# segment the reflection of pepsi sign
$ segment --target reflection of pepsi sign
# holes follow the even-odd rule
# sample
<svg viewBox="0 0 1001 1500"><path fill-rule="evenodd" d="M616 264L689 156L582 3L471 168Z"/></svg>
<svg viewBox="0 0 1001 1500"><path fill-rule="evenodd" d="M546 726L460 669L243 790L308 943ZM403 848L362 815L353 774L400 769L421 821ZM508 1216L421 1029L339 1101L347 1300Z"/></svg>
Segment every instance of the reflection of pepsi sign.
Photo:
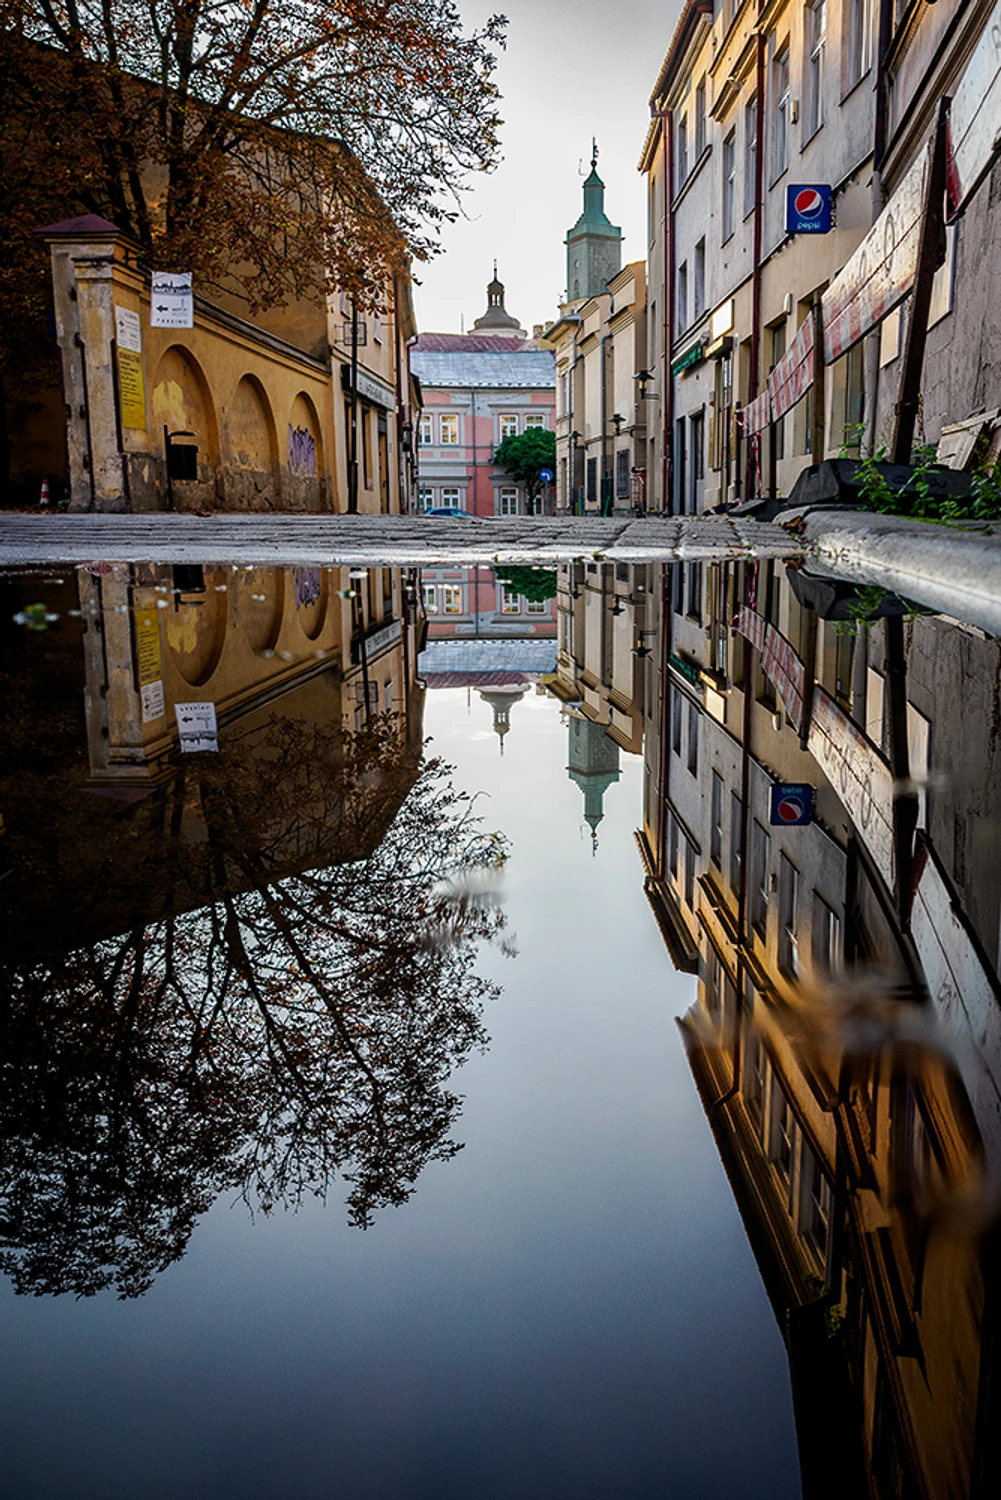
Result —
<svg viewBox="0 0 1001 1500"><path fill-rule="evenodd" d="M542 483L547 484L552 482L554 478L554 473L550 468L546 467L539 470L539 478Z"/></svg>
<svg viewBox="0 0 1001 1500"><path fill-rule="evenodd" d="M832 187L826 184L793 185L787 186L786 209L786 233L828 233L832 226Z"/></svg>
<svg viewBox="0 0 1001 1500"><path fill-rule="evenodd" d="M771 810L770 823L774 826L799 826L808 825L811 821L813 794L813 787L808 784L774 784L771 790Z"/></svg>

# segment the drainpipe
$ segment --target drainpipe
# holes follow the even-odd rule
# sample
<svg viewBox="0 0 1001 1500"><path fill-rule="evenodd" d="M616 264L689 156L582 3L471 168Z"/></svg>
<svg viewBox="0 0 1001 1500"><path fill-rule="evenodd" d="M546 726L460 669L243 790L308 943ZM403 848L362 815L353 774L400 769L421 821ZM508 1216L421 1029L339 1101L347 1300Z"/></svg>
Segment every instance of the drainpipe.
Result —
<svg viewBox="0 0 1001 1500"><path fill-rule="evenodd" d="M673 188L674 144L674 111L668 111L662 119L664 174L664 214L663 219L665 274L665 294L663 300L663 366L662 389L663 426L662 439L662 509L664 514L673 514L673 459L674 395L671 371L671 350L673 343L673 295L675 274Z"/></svg>
<svg viewBox="0 0 1001 1500"><path fill-rule="evenodd" d="M602 337L600 346L601 376L601 482L599 513L603 516L609 514L606 505L606 490L609 474L608 460L607 405L607 353L606 346L612 338L612 333L607 333Z"/></svg>
<svg viewBox="0 0 1001 1500"><path fill-rule="evenodd" d="M753 266L752 273L752 320L748 404L756 398L759 392L759 374L761 359L761 320L763 212L764 104L765 82L765 37L759 33L757 40L756 67L756 141L754 183ZM755 497L756 478L753 441L749 436L747 442L745 495L750 499Z"/></svg>
<svg viewBox="0 0 1001 1500"><path fill-rule="evenodd" d="M886 146L888 103L885 59L892 37L895 0L880 0L876 67L873 166L871 197L871 222L875 223L884 206L881 171ZM878 330L866 340L865 377L866 426L865 441L866 452L871 456L876 452L878 411L880 334Z"/></svg>

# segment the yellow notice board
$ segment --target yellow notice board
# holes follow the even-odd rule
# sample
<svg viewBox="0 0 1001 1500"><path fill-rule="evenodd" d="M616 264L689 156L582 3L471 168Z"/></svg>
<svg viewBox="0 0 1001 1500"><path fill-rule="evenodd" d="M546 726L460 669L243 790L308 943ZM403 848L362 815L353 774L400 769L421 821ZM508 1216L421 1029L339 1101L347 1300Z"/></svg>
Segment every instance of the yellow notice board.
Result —
<svg viewBox="0 0 1001 1500"><path fill-rule="evenodd" d="M139 685L142 686L159 680L162 675L162 661L159 611L155 608L150 609L136 609L134 613L138 677Z"/></svg>
<svg viewBox="0 0 1001 1500"><path fill-rule="evenodd" d="M121 418L123 427L144 430L147 426L143 361L141 353L128 349L118 348L117 355Z"/></svg>

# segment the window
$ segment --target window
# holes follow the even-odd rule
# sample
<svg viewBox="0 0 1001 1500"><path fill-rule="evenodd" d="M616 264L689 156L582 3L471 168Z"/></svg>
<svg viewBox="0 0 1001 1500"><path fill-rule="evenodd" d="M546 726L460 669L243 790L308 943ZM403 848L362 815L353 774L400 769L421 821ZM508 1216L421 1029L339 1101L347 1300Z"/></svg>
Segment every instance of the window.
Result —
<svg viewBox="0 0 1001 1500"><path fill-rule="evenodd" d="M425 511L434 505L434 492L433 488L427 487L420 487L418 490L418 503L421 511Z"/></svg>
<svg viewBox="0 0 1001 1500"><path fill-rule="evenodd" d="M730 871L729 876L731 889L736 895L740 888L742 859L742 802L736 793L731 793L730 810Z"/></svg>
<svg viewBox="0 0 1001 1500"><path fill-rule="evenodd" d="M687 262L683 262L678 268L677 277L677 310L678 334L684 333L687 326L688 285L688 269Z"/></svg>
<svg viewBox="0 0 1001 1500"><path fill-rule="evenodd" d="M501 590L502 613L506 615L518 614L521 612L520 597L516 590L504 585Z"/></svg>
<svg viewBox="0 0 1001 1500"><path fill-rule="evenodd" d="M790 72L788 43L773 59L772 78L774 108L772 176L774 180L788 169L790 109Z"/></svg>
<svg viewBox="0 0 1001 1500"><path fill-rule="evenodd" d="M419 434L419 444L423 446L432 446L434 439L433 415L429 413L423 413L420 419Z"/></svg>
<svg viewBox="0 0 1001 1500"><path fill-rule="evenodd" d="M710 860L721 870L723 837L723 779L714 769L711 781Z"/></svg>
<svg viewBox="0 0 1001 1500"><path fill-rule="evenodd" d="M687 766L690 773L694 776L698 776L699 742L699 710L695 703L690 702L688 706L688 718L687 733L688 737L687 750Z"/></svg>
<svg viewBox="0 0 1001 1500"><path fill-rule="evenodd" d="M695 879L696 853L695 846L686 838L685 845L685 884L684 899L689 908L694 911L695 895Z"/></svg>
<svg viewBox="0 0 1001 1500"><path fill-rule="evenodd" d="M586 499L590 502L596 501L597 497L597 458L588 458L586 462Z"/></svg>
<svg viewBox="0 0 1001 1500"><path fill-rule="evenodd" d="M833 1204L832 1190L813 1151L804 1141L801 1147L800 1172L800 1212L801 1232L816 1251L822 1260L826 1261L830 1220Z"/></svg>
<svg viewBox="0 0 1001 1500"><path fill-rule="evenodd" d="M777 1082L773 1079L773 1120L769 1144L770 1154L780 1177L789 1190L786 1204L791 1207L792 1199L792 1183L798 1128L791 1106Z"/></svg>
<svg viewBox="0 0 1001 1500"><path fill-rule="evenodd" d="M687 116L683 115L679 119L677 127L677 172L676 191L680 190L687 179L688 173L688 129Z"/></svg>
<svg viewBox="0 0 1001 1500"><path fill-rule="evenodd" d="M789 977L795 978L799 972L797 931L797 898L798 872L786 856L781 853L779 869L779 913L778 962L780 970Z"/></svg>
<svg viewBox="0 0 1001 1500"><path fill-rule="evenodd" d="M848 0L849 8L848 26L847 73L846 81L848 88L853 87L868 70L870 63L870 45L871 17L870 0Z"/></svg>
<svg viewBox="0 0 1001 1500"><path fill-rule="evenodd" d="M461 490L457 487L444 487L441 491L441 506L461 507L462 503Z"/></svg>
<svg viewBox="0 0 1001 1500"><path fill-rule="evenodd" d="M724 243L733 235L735 224L736 145L735 131L731 131L723 143L722 196L722 239Z"/></svg>
<svg viewBox="0 0 1001 1500"><path fill-rule="evenodd" d="M763 1137L764 1130L768 1061L758 1033L750 1028L745 1035L743 1066L743 1086L744 1100L748 1115L760 1138Z"/></svg>
<svg viewBox="0 0 1001 1500"><path fill-rule="evenodd" d="M524 430L545 429L547 425L545 412L531 412L524 415Z"/></svg>
<svg viewBox="0 0 1001 1500"><path fill-rule="evenodd" d="M442 414L439 419L440 425L440 442L442 446L457 446L459 442L459 419L457 414Z"/></svg>
<svg viewBox="0 0 1001 1500"><path fill-rule="evenodd" d="M697 85L695 93L694 149L696 162L701 157L706 147L706 86L704 77Z"/></svg>
<svg viewBox="0 0 1001 1500"><path fill-rule="evenodd" d="M560 411L562 415L568 415L570 411L569 388L569 374L565 373L561 376L560 383Z"/></svg>
<svg viewBox="0 0 1001 1500"><path fill-rule="evenodd" d="M631 449L626 448L617 450L615 459L616 491L616 499L629 499L631 494Z"/></svg>
<svg viewBox="0 0 1001 1500"><path fill-rule="evenodd" d="M677 821L673 814L669 814L668 842L669 846L669 868L672 879L677 882L679 870L679 830Z"/></svg>
<svg viewBox="0 0 1001 1500"><path fill-rule="evenodd" d="M758 117L757 99L755 95L746 105L744 114L745 148L744 177L744 213L745 217L754 211L757 187Z"/></svg>
<svg viewBox="0 0 1001 1500"><path fill-rule="evenodd" d="M701 238L696 244L694 254L693 319L698 320L705 310L706 304L705 279L706 249L705 239Z"/></svg>
<svg viewBox="0 0 1001 1500"><path fill-rule="evenodd" d="M438 611L436 589L433 584L422 584L422 596L426 614L436 614Z"/></svg>
<svg viewBox="0 0 1001 1500"><path fill-rule="evenodd" d="M761 825L756 819L752 824L751 841L751 866L750 871L751 893L750 905L752 926L761 938L765 936L769 895L769 872L770 838Z"/></svg>
<svg viewBox="0 0 1001 1500"><path fill-rule="evenodd" d="M499 515L518 515L518 492L516 488L505 487L499 490Z"/></svg>
<svg viewBox="0 0 1001 1500"><path fill-rule="evenodd" d="M826 0L815 0L814 4L807 7L805 19L806 44L808 49L805 72L805 108L804 135L807 140L823 125L823 102L824 56L826 41Z"/></svg>
<svg viewBox="0 0 1001 1500"><path fill-rule="evenodd" d="M530 615L545 615L549 613L549 605L547 601L535 601L529 600L524 602L526 603L526 613Z"/></svg>
<svg viewBox="0 0 1001 1500"><path fill-rule="evenodd" d="M457 585L443 585L441 589L443 613L447 615L462 614L462 588Z"/></svg>
<svg viewBox="0 0 1001 1500"><path fill-rule="evenodd" d="M682 714L683 706L681 693L676 687L672 687L672 703L671 712L672 734L672 749L674 754L680 757L682 748Z"/></svg>
<svg viewBox="0 0 1001 1500"><path fill-rule="evenodd" d="M688 602L687 613L689 617L701 623L702 607L702 576L701 563L688 563L687 568L687 586Z"/></svg>
<svg viewBox="0 0 1001 1500"><path fill-rule="evenodd" d="M815 908L813 930L813 952L814 964L822 977L836 977L842 970L842 942L840 917L818 895L815 900Z"/></svg>
<svg viewBox="0 0 1001 1500"><path fill-rule="evenodd" d="M501 416L499 420L500 428L500 438L501 440L518 435L518 418L516 414L507 414Z"/></svg>

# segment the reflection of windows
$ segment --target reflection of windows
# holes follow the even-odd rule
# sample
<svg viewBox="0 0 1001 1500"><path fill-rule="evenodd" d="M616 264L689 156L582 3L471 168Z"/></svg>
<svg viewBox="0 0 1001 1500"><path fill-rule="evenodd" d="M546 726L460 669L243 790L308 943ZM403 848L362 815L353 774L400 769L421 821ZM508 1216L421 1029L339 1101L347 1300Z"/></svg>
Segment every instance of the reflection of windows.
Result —
<svg viewBox="0 0 1001 1500"><path fill-rule="evenodd" d="M752 824L751 839L751 866L750 870L751 892L751 919L752 925L762 938L765 934L769 894L768 888L769 872L770 837L756 820Z"/></svg>
<svg viewBox="0 0 1001 1500"><path fill-rule="evenodd" d="M616 450L616 499L628 499L631 493L630 472L631 449L626 448Z"/></svg>
<svg viewBox="0 0 1001 1500"><path fill-rule="evenodd" d="M842 949L841 918L817 895L815 902L813 933L813 951L814 963L823 976L837 976L842 970Z"/></svg>
<svg viewBox="0 0 1001 1500"><path fill-rule="evenodd" d="M442 506L461 507L461 490L457 487L443 487L441 493L441 502Z"/></svg>
<svg viewBox="0 0 1001 1500"><path fill-rule="evenodd" d="M504 585L501 590L502 602L502 614L520 614L520 597L516 590Z"/></svg>
<svg viewBox="0 0 1001 1500"><path fill-rule="evenodd" d="M801 1147L800 1162L800 1222L801 1232L823 1260L826 1260L829 1227L833 1203L832 1190L811 1147L804 1140Z"/></svg>
<svg viewBox="0 0 1001 1500"><path fill-rule="evenodd" d="M693 318L698 321L706 307L705 284L705 239L701 238L697 243L694 250Z"/></svg>
<svg viewBox="0 0 1001 1500"><path fill-rule="evenodd" d="M419 444L425 446L429 446L433 444L434 438L434 433L433 416L427 412L421 415L419 430Z"/></svg>
<svg viewBox="0 0 1001 1500"><path fill-rule="evenodd" d="M768 1062L759 1035L755 1030L748 1029L745 1035L743 1067L743 1087L745 1107L759 1138L763 1138L764 1132L767 1076Z"/></svg>
<svg viewBox="0 0 1001 1500"><path fill-rule="evenodd" d="M501 440L518 435L518 419L517 415L506 414L500 417L500 436Z"/></svg>
<svg viewBox="0 0 1001 1500"><path fill-rule="evenodd" d="M723 779L714 769L711 779L711 815L710 838L710 860L721 869L723 834Z"/></svg>
<svg viewBox="0 0 1001 1500"><path fill-rule="evenodd" d="M688 616L700 622L702 613L702 578L701 565L697 563L689 563L687 567L687 595L688 599L687 610Z"/></svg>
<svg viewBox="0 0 1001 1500"><path fill-rule="evenodd" d="M462 588L457 585L445 585L441 588L443 613L447 615L462 614Z"/></svg>
<svg viewBox="0 0 1001 1500"><path fill-rule="evenodd" d="M526 603L526 613L532 615L546 615L549 611L549 606L547 601L536 601L528 600Z"/></svg>
<svg viewBox="0 0 1001 1500"><path fill-rule="evenodd" d="M546 417L544 412L538 412L534 413L527 413L524 418L524 430L541 429L546 429Z"/></svg>
<svg viewBox="0 0 1001 1500"><path fill-rule="evenodd" d="M422 596L426 613L433 614L438 612L436 593L436 589L434 585L424 584L422 587Z"/></svg>
<svg viewBox="0 0 1001 1500"><path fill-rule="evenodd" d="M592 502L597 499L597 458L588 458L586 464L586 497L587 501Z"/></svg>
<svg viewBox="0 0 1001 1500"><path fill-rule="evenodd" d="M779 869L779 914L778 963L781 971L791 977L797 977L799 970L797 928L797 899L798 873L785 854L781 854Z"/></svg>
<svg viewBox="0 0 1001 1500"><path fill-rule="evenodd" d="M683 262L678 269L677 276L677 321L678 325L677 332L680 334L684 332L687 326L688 298L688 269L687 262Z"/></svg>
<svg viewBox="0 0 1001 1500"><path fill-rule="evenodd" d="M742 802L736 793L731 793L730 808L730 886L734 893L738 892L740 887L742 856Z"/></svg>
<svg viewBox="0 0 1001 1500"><path fill-rule="evenodd" d="M518 492L516 488L502 488L499 493L499 515L518 515Z"/></svg>
<svg viewBox="0 0 1001 1500"><path fill-rule="evenodd" d="M457 446L459 442L459 419L457 414L446 413L440 416L440 442L442 446Z"/></svg>
<svg viewBox="0 0 1001 1500"><path fill-rule="evenodd" d="M677 181L676 190L680 190L688 177L688 124L686 115L682 115L679 119L677 127L677 151L678 155L677 172Z"/></svg>
<svg viewBox="0 0 1001 1500"><path fill-rule="evenodd" d="M699 712L697 706L690 702L688 706L688 721L687 732L688 736L687 751L687 766L689 771L693 776L697 776L698 772L699 738Z"/></svg>
<svg viewBox="0 0 1001 1500"><path fill-rule="evenodd" d="M677 688L672 687L671 721L672 725L672 745L673 753L680 757L682 745L682 715L683 709L682 696Z"/></svg>

